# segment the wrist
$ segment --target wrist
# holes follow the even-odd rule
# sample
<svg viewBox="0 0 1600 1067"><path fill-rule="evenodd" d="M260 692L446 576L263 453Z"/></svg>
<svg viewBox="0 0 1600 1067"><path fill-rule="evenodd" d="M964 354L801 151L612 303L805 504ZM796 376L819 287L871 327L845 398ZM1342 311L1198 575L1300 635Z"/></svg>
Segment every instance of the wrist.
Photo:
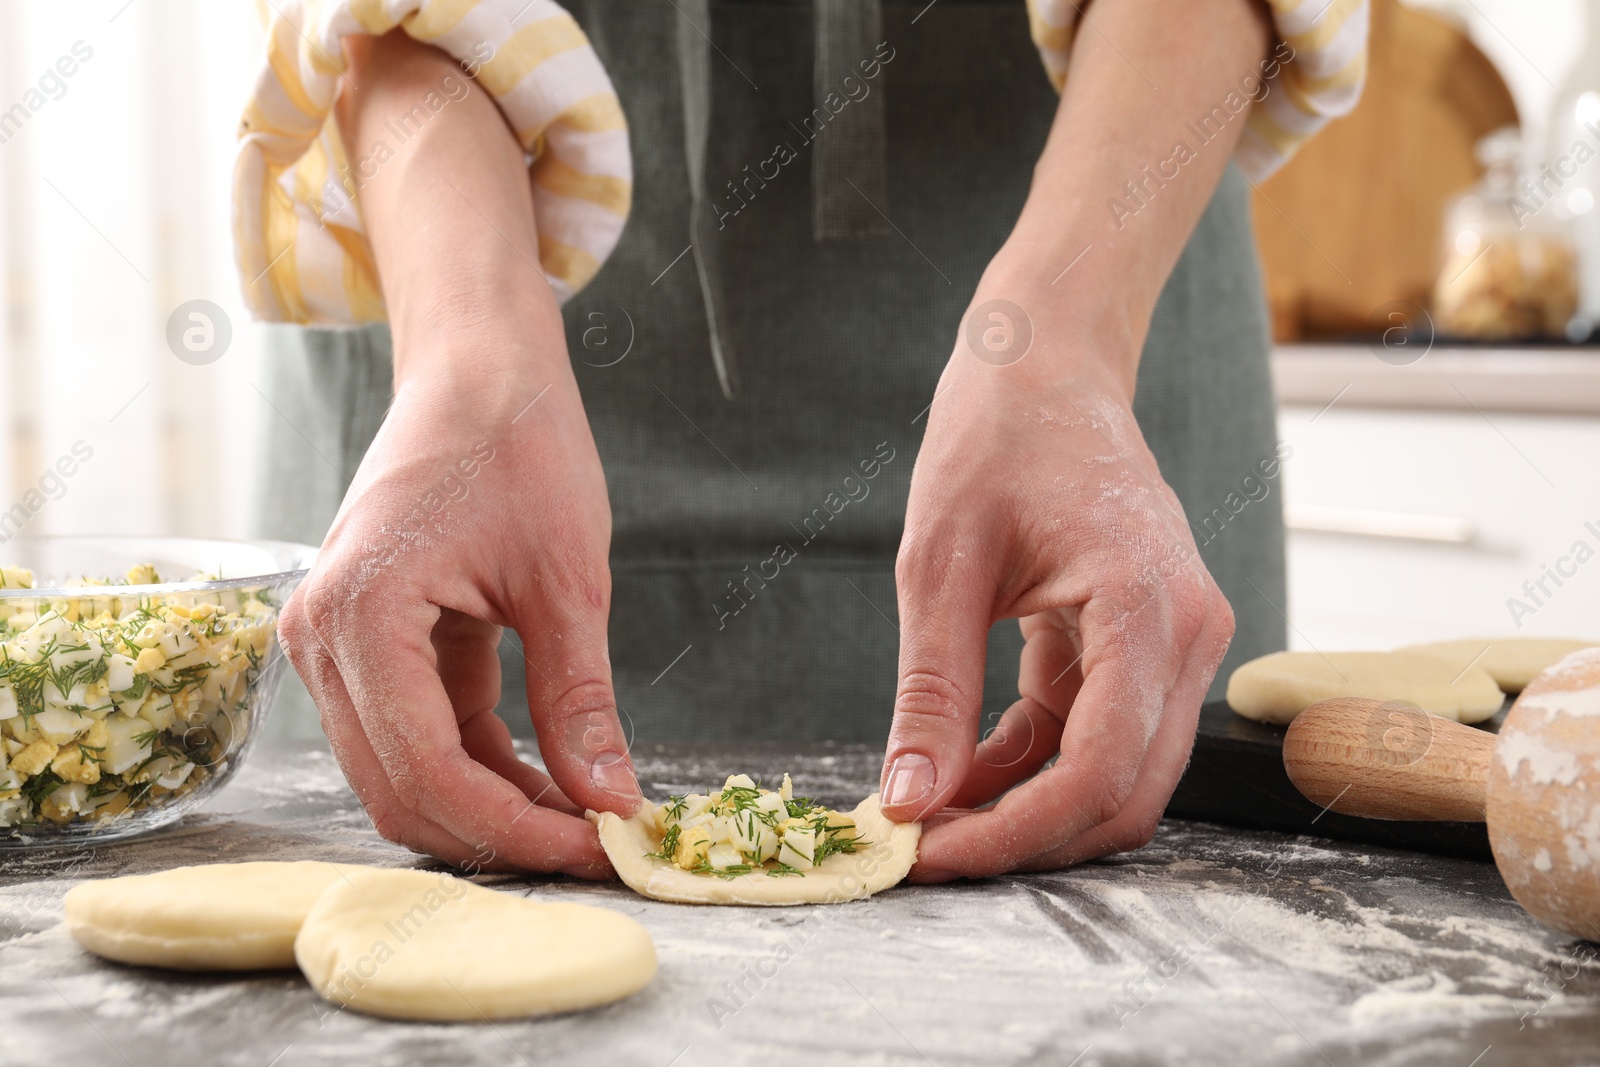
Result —
<svg viewBox="0 0 1600 1067"><path fill-rule="evenodd" d="M1008 242L982 276L962 323L956 351L1011 376L1033 380L1103 377L1131 403L1140 355L1150 314L1122 287L1109 280L1115 273L1092 267L1093 247L1073 264L1074 254L1062 256L1036 245L1030 247ZM1006 348L1026 343L1022 354Z"/></svg>
<svg viewBox="0 0 1600 1067"><path fill-rule="evenodd" d="M543 275L509 278L504 273L427 294L423 300L396 300L390 305L396 391L413 382L451 380L468 389L487 384L538 380L547 383L557 376L570 376L564 324L553 293Z"/></svg>
<svg viewBox="0 0 1600 1067"><path fill-rule="evenodd" d="M568 357L560 314L551 298L548 307L512 305L486 297L458 313L444 309L428 322L394 326L394 407L426 412L430 422L448 426L509 426L536 398L548 406L578 394Z"/></svg>

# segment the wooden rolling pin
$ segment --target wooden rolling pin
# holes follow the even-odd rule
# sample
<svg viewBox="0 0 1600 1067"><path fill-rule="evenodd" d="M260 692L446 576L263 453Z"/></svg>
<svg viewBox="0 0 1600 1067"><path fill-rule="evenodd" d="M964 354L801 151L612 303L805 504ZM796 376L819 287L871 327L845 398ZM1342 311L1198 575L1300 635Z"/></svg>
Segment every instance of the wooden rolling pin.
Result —
<svg viewBox="0 0 1600 1067"><path fill-rule="evenodd" d="M1591 940L1600 940L1600 649L1589 649L1570 655L1540 675L1521 693L1497 735L1430 715L1411 705L1360 698L1332 698L1305 709L1288 727L1283 753L1285 768L1299 791L1314 803L1342 814L1379 819L1486 821L1496 864L1515 900L1549 926Z"/></svg>

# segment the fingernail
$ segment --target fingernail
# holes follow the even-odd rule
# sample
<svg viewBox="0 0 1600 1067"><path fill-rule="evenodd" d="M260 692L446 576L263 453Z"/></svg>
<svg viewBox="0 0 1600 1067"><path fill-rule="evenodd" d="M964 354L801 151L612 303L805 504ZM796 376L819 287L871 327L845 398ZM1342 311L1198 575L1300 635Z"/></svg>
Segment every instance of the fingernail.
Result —
<svg viewBox="0 0 1600 1067"><path fill-rule="evenodd" d="M935 771L933 763L927 756L917 753L904 753L894 758L885 782L883 803L887 806L896 806L917 802L932 793L935 780Z"/></svg>
<svg viewBox="0 0 1600 1067"><path fill-rule="evenodd" d="M604 791L626 796L636 796L640 794L640 789L636 778L631 768L622 756L612 753L604 753L591 765L591 783Z"/></svg>

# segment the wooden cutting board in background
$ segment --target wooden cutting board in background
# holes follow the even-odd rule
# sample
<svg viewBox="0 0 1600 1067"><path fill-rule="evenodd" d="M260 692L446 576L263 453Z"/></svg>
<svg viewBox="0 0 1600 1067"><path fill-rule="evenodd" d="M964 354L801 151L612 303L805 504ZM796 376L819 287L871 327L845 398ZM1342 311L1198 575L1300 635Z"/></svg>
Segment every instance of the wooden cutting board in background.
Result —
<svg viewBox="0 0 1600 1067"><path fill-rule="evenodd" d="M1519 122L1515 104L1501 76L1461 29L1392 0L1373 0L1368 80L1358 108L1311 139L1282 170L1261 185L1253 196L1256 233L1266 275L1275 339L1285 341L1379 331L1389 324L1376 310L1387 302L1402 299L1425 305L1438 268L1438 243L1444 202L1476 181L1483 172L1473 153L1477 139L1498 128Z"/></svg>

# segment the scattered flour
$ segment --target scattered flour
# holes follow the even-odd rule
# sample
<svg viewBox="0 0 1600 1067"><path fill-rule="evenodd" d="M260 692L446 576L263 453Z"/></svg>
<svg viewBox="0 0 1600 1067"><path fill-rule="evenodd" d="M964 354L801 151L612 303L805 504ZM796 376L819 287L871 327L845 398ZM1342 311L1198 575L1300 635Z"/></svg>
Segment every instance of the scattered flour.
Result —
<svg viewBox="0 0 1600 1067"><path fill-rule="evenodd" d="M1567 682L1582 682L1588 679L1592 671L1600 668L1600 646L1578 650L1568 655L1544 671L1541 676L1548 683L1554 685L1557 689L1567 688L1571 691L1582 691L1586 686L1562 686Z"/></svg>
<svg viewBox="0 0 1600 1067"><path fill-rule="evenodd" d="M1349 1019L1355 1026L1382 1027L1398 1022L1428 1021L1444 1015L1463 1021L1493 1015L1515 1015L1524 1009L1526 1001L1497 994L1463 994L1456 983L1438 972L1427 974L1410 976L1384 985L1358 998L1350 1007Z"/></svg>
<svg viewBox="0 0 1600 1067"><path fill-rule="evenodd" d="M1550 691L1524 696L1518 700L1518 707L1546 712L1549 716L1566 715L1577 717L1600 717L1600 687L1588 687L1577 691Z"/></svg>
<svg viewBox="0 0 1600 1067"><path fill-rule="evenodd" d="M1574 793L1562 798L1557 807L1557 816L1564 830L1563 839L1569 866L1577 871L1600 865L1600 806L1590 802L1588 796Z"/></svg>
<svg viewBox="0 0 1600 1067"><path fill-rule="evenodd" d="M1337 1063L1416 1064L1418 1048L1438 1051L1427 1061L1467 1065L1489 1040L1465 1029L1517 1031L1520 1016L1573 1049L1600 1014L1600 965L1517 908L1484 865L1171 821L1145 850L1068 871L949 886L897 889L854 905L784 911L728 908L711 919L703 910L643 900L618 886L534 878L497 882L544 898L618 908L643 922L656 940L664 969L653 989L607 1013L478 1028L408 1028L324 1009L293 975L207 980L192 987L87 960L56 923L60 894L72 880L210 859L322 858L393 865L422 861L375 836L353 797L322 795L338 772L329 759L288 769L263 761L245 767L238 790L272 777L286 793L306 787L307 804L191 820L187 831L92 853L64 879L58 858L0 872L0 912L38 915L37 930L0 941L0 991L11 1009L0 1043L0 1062L21 1064L103 1061L108 1038L137 1062L159 1062L178 1033L210 1037L223 1029L251 1054L229 1062L265 1063L293 1042L285 1062L329 1063L356 1056L373 1065L447 1058L461 1067L503 1065L508 1048L539 1048L541 1063L662 1062L692 1043L682 1062L861 1063L949 1062L1090 1063L1316 1062L1306 1041ZM842 803L876 784L877 754L845 748L791 763L811 793ZM681 788L713 781L717 760L655 754L639 745L640 777ZM795 1003L839 1024L808 1029L800 1046L774 1036Z"/></svg>
<svg viewBox="0 0 1600 1067"><path fill-rule="evenodd" d="M1577 755L1569 751L1561 751L1544 744L1528 731L1517 730L1501 732L1495 747L1495 752L1509 776L1514 779L1518 777L1522 764L1526 763L1532 783L1536 785L1548 785L1552 783L1571 785L1578 778L1580 767Z"/></svg>

